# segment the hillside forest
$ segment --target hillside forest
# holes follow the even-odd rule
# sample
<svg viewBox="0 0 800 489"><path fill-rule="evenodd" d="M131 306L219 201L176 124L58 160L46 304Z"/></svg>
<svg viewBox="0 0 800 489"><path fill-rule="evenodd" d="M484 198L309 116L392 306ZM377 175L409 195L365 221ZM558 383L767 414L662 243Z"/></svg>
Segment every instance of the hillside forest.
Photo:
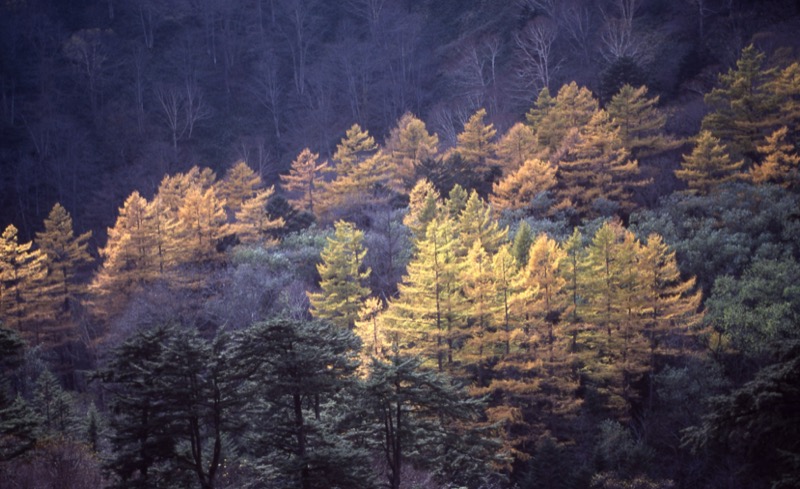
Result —
<svg viewBox="0 0 800 489"><path fill-rule="evenodd" d="M504 2L440 0L180 0L80 1L6 0L0 11L0 488L174 488L781 489L800 487L800 124L800 5L792 1L702 0L523 0Z"/></svg>

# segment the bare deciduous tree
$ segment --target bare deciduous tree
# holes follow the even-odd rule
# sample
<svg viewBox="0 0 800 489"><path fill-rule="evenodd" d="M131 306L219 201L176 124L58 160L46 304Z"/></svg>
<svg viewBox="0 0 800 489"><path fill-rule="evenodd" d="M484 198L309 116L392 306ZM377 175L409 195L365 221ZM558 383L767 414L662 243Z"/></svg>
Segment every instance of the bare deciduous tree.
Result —
<svg viewBox="0 0 800 489"><path fill-rule="evenodd" d="M514 35L519 54L518 56L519 64L517 68L517 73L526 88L532 88L535 94L545 87L549 88L552 75L558 71L559 63L553 63L551 50L558 33L556 24L546 18L540 17L529 23L520 33Z"/></svg>

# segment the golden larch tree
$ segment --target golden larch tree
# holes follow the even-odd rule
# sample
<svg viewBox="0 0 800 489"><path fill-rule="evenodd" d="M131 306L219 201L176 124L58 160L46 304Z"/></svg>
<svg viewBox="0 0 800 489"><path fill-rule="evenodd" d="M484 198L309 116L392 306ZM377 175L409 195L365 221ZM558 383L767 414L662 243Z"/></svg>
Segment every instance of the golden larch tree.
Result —
<svg viewBox="0 0 800 489"><path fill-rule="evenodd" d="M697 137L695 147L689 155L684 155L681 168L675 171L675 175L680 179L685 181L688 187L688 192L706 195L720 185L743 178L740 170L743 165L743 161L733 161L730 156L725 145L709 131L703 129Z"/></svg>
<svg viewBox="0 0 800 489"><path fill-rule="evenodd" d="M292 163L289 173L281 176L283 190L291 196L287 201L296 208L314 214L322 177L328 166L327 161L319 162L319 154L311 152L308 148L304 148Z"/></svg>

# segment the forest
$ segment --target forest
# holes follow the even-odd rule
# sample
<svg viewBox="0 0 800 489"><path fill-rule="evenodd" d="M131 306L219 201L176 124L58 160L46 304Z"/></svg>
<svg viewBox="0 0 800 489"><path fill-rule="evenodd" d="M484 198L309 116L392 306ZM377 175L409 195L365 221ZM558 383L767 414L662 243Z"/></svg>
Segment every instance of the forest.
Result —
<svg viewBox="0 0 800 489"><path fill-rule="evenodd" d="M342 0L80 0L5 0L0 9L0 488L167 488L780 489L800 487L800 338L800 28L800 4L794 1L718 0Z"/></svg>

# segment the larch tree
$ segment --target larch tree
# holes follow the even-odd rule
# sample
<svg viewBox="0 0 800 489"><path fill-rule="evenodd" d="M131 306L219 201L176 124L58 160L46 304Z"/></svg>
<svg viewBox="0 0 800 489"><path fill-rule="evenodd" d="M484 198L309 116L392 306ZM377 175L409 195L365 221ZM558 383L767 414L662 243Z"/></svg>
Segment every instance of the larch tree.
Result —
<svg viewBox="0 0 800 489"><path fill-rule="evenodd" d="M44 222L44 230L36 235L36 244L46 257L44 263L48 273L43 277L40 295L43 309L50 311L50 319L59 322L65 322L73 308L80 294L85 292L85 286L79 279L78 275L81 268L93 261L87 249L91 231L75 237L71 215L57 202Z"/></svg>
<svg viewBox="0 0 800 489"><path fill-rule="evenodd" d="M226 206L234 215L238 212L246 201L254 197L263 184L261 177L253 171L247 163L243 161L239 161L226 172L224 179L217 183L217 194L219 198L224 200Z"/></svg>
<svg viewBox="0 0 800 489"><path fill-rule="evenodd" d="M518 170L526 161L537 157L538 149L534 130L528 125L521 123L516 123L500 138L496 144L496 149L497 161L501 168L503 176L506 176Z"/></svg>
<svg viewBox="0 0 800 489"><path fill-rule="evenodd" d="M480 241L475 240L467 253L464 267L462 268L459 280L467 305L466 312L467 322L464 334L465 340L459 352L458 360L474 378L477 386L484 387L489 382L489 367L501 351L502 335L498 335L495 320L500 314L501 305L497 300L495 279L492 268L492 256L487 253Z"/></svg>
<svg viewBox="0 0 800 489"><path fill-rule="evenodd" d="M618 130L613 128L606 112L601 110L594 113L591 119L583 128L575 134L575 140L563 149L563 155L558 161L558 182L557 193L561 206L571 206L582 216L596 216L602 213L602 202L609 202L619 210L628 211L632 206L632 188L643 183L639 179L638 161L630 159L629 153L622 143Z"/></svg>
<svg viewBox="0 0 800 489"><path fill-rule="evenodd" d="M556 186L556 167L550 163L539 159L529 159L519 168L493 184L492 193L489 198L493 207L499 211L523 209L529 206L534 197Z"/></svg>
<svg viewBox="0 0 800 489"><path fill-rule="evenodd" d="M535 133L539 125L554 107L556 103L555 99L551 94L548 87L544 87L539 93L533 107L526 113L526 123L531 126Z"/></svg>
<svg viewBox="0 0 800 489"><path fill-rule="evenodd" d="M292 163L290 173L281 176L283 190L293 196L288 202L296 208L314 214L323 172L327 169L328 165L327 161L319 162L319 153L312 153L308 148L304 148Z"/></svg>
<svg viewBox="0 0 800 489"><path fill-rule="evenodd" d="M103 262L90 287L99 303L101 311L107 313L120 305L119 294L127 294L139 287L154 280L163 273L157 246L157 227L147 201L137 192L133 192L126 200L120 209L114 227L108 229L108 239L105 247L101 248L99 252Z"/></svg>
<svg viewBox="0 0 800 489"><path fill-rule="evenodd" d="M176 233L179 239L183 255L182 262L200 263L214 260L218 255L216 247L218 241L229 232L223 200L218 198L214 186L204 189L200 186L193 186L187 192L178 210Z"/></svg>
<svg viewBox="0 0 800 489"><path fill-rule="evenodd" d="M47 272L45 265L46 255L40 250L34 250L32 241L25 243L19 243L18 229L10 223L0 236L0 320L17 331L25 339L36 346L51 338L46 338L40 323L42 319L39 304L39 288Z"/></svg>
<svg viewBox="0 0 800 489"><path fill-rule="evenodd" d="M407 111L399 120L396 127L392 129L384 146L384 151L389 159L392 172L397 175L403 188L410 188L416 180L416 170L423 161L433 159L438 152L439 139L438 135L429 133L424 122Z"/></svg>
<svg viewBox="0 0 800 489"><path fill-rule="evenodd" d="M409 229L416 240L421 239L425 237L428 225L432 220L436 218L439 211L441 197L439 193L433 185L428 180L423 178L416 183L409 194L409 205L407 214L403 217L403 222Z"/></svg>
<svg viewBox="0 0 800 489"><path fill-rule="evenodd" d="M638 261L641 245L631 232L624 229L618 221L604 223L597 231L587 249L587 299L587 318L592 325L584 336L584 346L588 354L584 359L584 374L596 389L607 397L605 408L624 416L628 415L633 395L631 385L640 378L649 366L649 351L642 316L646 308Z"/></svg>
<svg viewBox="0 0 800 489"><path fill-rule="evenodd" d="M364 269L363 264L367 251L363 244L364 234L351 223L337 220L333 237L329 237L320 257L322 261L316 266L320 277L320 292L308 292L312 314L316 317L329 320L341 328L352 330L359 317L359 312L365 299L371 294L369 288L365 285L370 273L370 269Z"/></svg>
<svg viewBox="0 0 800 489"><path fill-rule="evenodd" d="M695 147L689 155L684 155L681 168L675 171L675 175L686 182L689 192L704 195L708 194L719 185L736 180L741 178L740 170L743 165L743 160L733 161L724 144L708 130L702 130L697 138Z"/></svg>
<svg viewBox="0 0 800 489"><path fill-rule="evenodd" d="M580 129L589 124L599 110L599 102L587 88L578 86L576 82L572 82L561 87L553 102L547 102L547 108L534 127L539 145L550 150L551 154L558 149L571 130Z"/></svg>
<svg viewBox="0 0 800 489"><path fill-rule="evenodd" d="M274 187L258 190L252 197L245 200L240 207L235 216L236 220L230 227L231 231L234 232L242 243L250 244L255 243L262 243L269 240L270 233L284 226L284 220L280 218L273 219L267 211L267 202L274 192Z"/></svg>
<svg viewBox="0 0 800 489"><path fill-rule="evenodd" d="M493 164L494 154L494 138L496 134L496 130L492 124L487 124L484 120L486 116L486 109L481 109L474 113L465 124L463 130L457 137L457 143L456 150L466 164L475 172L480 175L485 175L489 173Z"/></svg>
<svg viewBox="0 0 800 489"><path fill-rule="evenodd" d="M479 242L489 254L493 254L507 241L508 233L508 228L501 228L492 215L492 208L473 190L470 194L465 207L459 214L456 226L460 243L462 243L461 256L465 255L474 242Z"/></svg>
<svg viewBox="0 0 800 489"><path fill-rule="evenodd" d="M660 350L680 350L684 348L686 339L691 333L690 328L697 325L701 319L699 309L702 298L702 292L696 285L694 277L684 280L678 267L675 252L665 243L660 235L651 233L640 251L638 265L644 298L644 314L646 318L646 333L650 343L651 355Z"/></svg>
<svg viewBox="0 0 800 489"><path fill-rule="evenodd" d="M374 154L379 149L373 137L369 135L368 131L362 129L358 124L354 124L351 128L347 130L345 136L339 143L333 156L336 174L340 176L350 174L356 167L360 163Z"/></svg>
<svg viewBox="0 0 800 489"><path fill-rule="evenodd" d="M770 88L768 82L775 77L775 70L765 68L765 54L757 49L751 44L743 49L735 69L731 68L728 72L719 75L718 86L705 95L705 101L710 110L702 122L702 130L707 131L726 145L735 159L745 158L751 161L757 157L756 145L771 132L770 128L775 127L777 121L775 117L779 100Z"/></svg>
<svg viewBox="0 0 800 489"><path fill-rule="evenodd" d="M425 237L416 241L416 252L407 267L407 272L398 286L399 292L397 299L391 301L383 316L393 348L408 350L434 363L440 372L452 368L454 353L463 336L463 327L465 323L466 305L459 280L464 263L456 255L456 239L452 220L440 216L433 220L427 228Z"/></svg>
<svg viewBox="0 0 800 489"><path fill-rule="evenodd" d="M677 147L676 141L671 140L665 133L666 115L658 109L659 96L647 98L648 90L644 84L637 89L626 83L620 89L618 93L614 95L606 107L608 113L611 120L611 127L619 130L619 135L623 145L635 159L656 154Z"/></svg>
<svg viewBox="0 0 800 489"><path fill-rule="evenodd" d="M748 176L755 184L774 183L785 188L795 188L800 186L800 155L794 145L787 141L788 129L785 125L766 138L765 144L757 146L758 151L762 156L762 160L751 168Z"/></svg>

